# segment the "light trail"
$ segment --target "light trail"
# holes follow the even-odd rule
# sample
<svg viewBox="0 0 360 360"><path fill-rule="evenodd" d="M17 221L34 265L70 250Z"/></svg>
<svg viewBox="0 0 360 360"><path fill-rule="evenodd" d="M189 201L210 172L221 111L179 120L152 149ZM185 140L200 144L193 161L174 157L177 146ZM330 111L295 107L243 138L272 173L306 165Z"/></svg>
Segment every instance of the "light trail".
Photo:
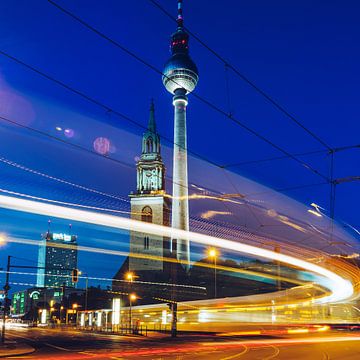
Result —
<svg viewBox="0 0 360 360"><path fill-rule="evenodd" d="M134 283L150 285L169 286L187 288L206 290L206 288L204 287L199 286L182 284L166 283L155 282L139 281L135 281L135 280L131 282ZM107 281L114 282L114 281L128 283L128 280L113 279L111 278L83 276L78 276L78 278L93 280ZM20 275L25 275L37 277L37 273L28 272L10 271L9 270L9 274ZM60 275L58 274L46 274L47 276L52 277L57 277ZM61 277L67 277L71 279L72 275L61 274ZM7 273L7 271L5 270L0 270L0 273ZM29 285L36 286L35 284L31 284Z"/></svg>
<svg viewBox="0 0 360 360"><path fill-rule="evenodd" d="M62 205L70 206L88 209L107 212L111 212L123 214L129 214L132 212L128 211L118 210L105 208L79 204L73 203L64 202L59 200L48 199L20 193L11 191L10 190L0 189L0 192L2 192L10 194L16 196L20 196L35 200L48 202L51 203Z"/></svg>
<svg viewBox="0 0 360 360"><path fill-rule="evenodd" d="M140 259L149 259L157 261L162 261L170 263L178 263L178 260L170 257L164 257L147 254L135 253L129 253L124 251L100 248L78 245L76 250L87 252L118 256L128 256ZM273 280L279 280L301 286L306 286L309 282L283 276L273 275L270 273L264 272L260 272L238 268L231 267L217 264L216 268L227 272L253 276L257 278L267 278ZM20 238L7 238L5 242L30 245L38 247L39 245L39 241L35 240ZM196 262L196 263L183 260L179 263L192 265L198 267L209 268L214 269L214 265L210 263ZM70 245L58 244L54 244L51 246L59 248L68 248ZM321 287L313 286L313 288L323 292L325 290ZM111 281L126 282L128 280L112 279ZM105 278L91 278L95 280L108 280ZM137 280L133 282L139 283L142 281ZM83 276L79 276L79 278L87 278Z"/></svg>
<svg viewBox="0 0 360 360"><path fill-rule="evenodd" d="M106 193L98 190L81 185L50 175L44 173L37 170L32 169L20 164L3 157L0 157L0 162L11 166L24 171L40 176L45 178L77 188L83 190L90 192L107 197L124 202L130 203L129 202L129 200L115 195Z"/></svg>
<svg viewBox="0 0 360 360"><path fill-rule="evenodd" d="M103 214L35 201L22 199L4 195L0 195L0 206L8 209L65 219L69 219L81 222L100 225L118 229L122 229L171 238L186 239L201 244L209 246L216 246L225 249L274 261L278 261L316 273L323 276L329 280L329 284L323 284L327 289L331 290L332 294L318 299L314 299L314 303L337 302L349 300L354 296L354 289L350 281L323 267L295 257L256 247L238 242L187 231L172 228L107 214Z"/></svg>

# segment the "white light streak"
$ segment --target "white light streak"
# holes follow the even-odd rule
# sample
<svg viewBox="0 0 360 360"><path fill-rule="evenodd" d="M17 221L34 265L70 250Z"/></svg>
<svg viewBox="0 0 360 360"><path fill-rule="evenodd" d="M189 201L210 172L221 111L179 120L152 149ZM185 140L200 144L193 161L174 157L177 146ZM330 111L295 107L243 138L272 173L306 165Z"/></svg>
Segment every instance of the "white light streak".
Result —
<svg viewBox="0 0 360 360"><path fill-rule="evenodd" d="M310 209L308 209L308 212L318 217L322 217L321 213L317 211Z"/></svg>
<svg viewBox="0 0 360 360"><path fill-rule="evenodd" d="M230 250L244 254L248 254L262 258L277 261L299 267L326 277L330 282L326 285L332 293L331 295L315 300L321 303L342 301L350 299L354 292L351 282L334 273L334 272L320 266L298 258L234 241L214 237L198 233L176 229L168 227L107 214L103 214L56 205L29 200L21 199L3 195L0 195L0 206L8 209L43 215L65 219L70 219L82 222L100 225L118 229L122 229L172 238L185 239L208 246L215 246Z"/></svg>

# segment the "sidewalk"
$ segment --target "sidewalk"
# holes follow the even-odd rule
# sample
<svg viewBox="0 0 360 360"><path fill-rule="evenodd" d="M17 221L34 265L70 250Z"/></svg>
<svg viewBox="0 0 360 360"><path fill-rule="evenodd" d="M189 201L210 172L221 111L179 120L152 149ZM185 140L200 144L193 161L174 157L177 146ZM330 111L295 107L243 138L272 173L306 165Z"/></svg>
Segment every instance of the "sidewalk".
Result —
<svg viewBox="0 0 360 360"><path fill-rule="evenodd" d="M0 358L4 358L13 356L17 356L29 354L35 351L35 349L27 344L15 341L9 341L6 341L4 345L0 344Z"/></svg>

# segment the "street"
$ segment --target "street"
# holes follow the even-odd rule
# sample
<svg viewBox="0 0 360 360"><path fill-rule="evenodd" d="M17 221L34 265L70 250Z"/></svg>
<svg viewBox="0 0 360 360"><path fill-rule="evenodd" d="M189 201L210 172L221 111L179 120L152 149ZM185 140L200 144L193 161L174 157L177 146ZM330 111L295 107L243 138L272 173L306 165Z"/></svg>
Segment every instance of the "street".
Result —
<svg viewBox="0 0 360 360"><path fill-rule="evenodd" d="M86 333L75 330L68 330L31 328L9 332L10 337L19 341L25 342L35 348L35 352L20 358L33 359L157 359L172 359L183 360L197 359L222 360L239 359L243 360L252 359L264 360L277 359L291 360L304 359L358 359L360 355L360 334L356 332L348 332L334 331L321 334L297 335L278 337L224 337L213 335L181 335L176 339L170 339L166 334L151 334L147 337L122 336L107 334Z"/></svg>
<svg viewBox="0 0 360 360"><path fill-rule="evenodd" d="M360 230L359 213L360 111L358 95L360 48L360 1L234 1L220 2L200 0L90 1L51 0L43 1L2 0L0 6L0 358L44 360L60 359L167 360L360 360Z"/></svg>

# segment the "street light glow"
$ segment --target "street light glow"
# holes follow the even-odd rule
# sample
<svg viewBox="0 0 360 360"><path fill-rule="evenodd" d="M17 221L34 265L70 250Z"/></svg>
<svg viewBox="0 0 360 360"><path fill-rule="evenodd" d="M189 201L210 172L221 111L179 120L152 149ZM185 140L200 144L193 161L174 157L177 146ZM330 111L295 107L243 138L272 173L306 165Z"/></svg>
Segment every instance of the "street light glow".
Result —
<svg viewBox="0 0 360 360"><path fill-rule="evenodd" d="M0 234L0 246L2 246L6 245L7 241L6 240L6 236L4 234Z"/></svg>
<svg viewBox="0 0 360 360"><path fill-rule="evenodd" d="M216 249L212 248L210 250L209 248L208 255L213 258L218 256L218 253Z"/></svg>
<svg viewBox="0 0 360 360"><path fill-rule="evenodd" d="M127 274L126 272L125 279L131 282L133 281L134 275L132 272L128 272Z"/></svg>

